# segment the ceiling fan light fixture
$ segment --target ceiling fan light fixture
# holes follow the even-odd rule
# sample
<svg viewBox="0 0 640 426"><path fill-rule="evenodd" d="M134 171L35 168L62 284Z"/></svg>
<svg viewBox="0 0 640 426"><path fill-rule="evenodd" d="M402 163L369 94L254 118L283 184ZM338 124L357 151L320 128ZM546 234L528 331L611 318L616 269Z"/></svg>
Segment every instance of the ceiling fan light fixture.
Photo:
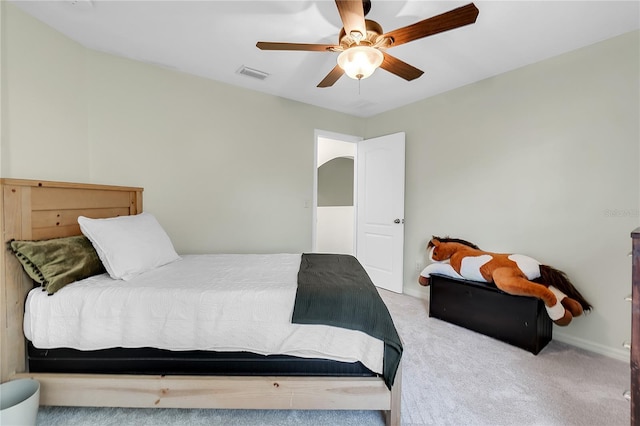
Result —
<svg viewBox="0 0 640 426"><path fill-rule="evenodd" d="M383 55L381 51L374 47L363 45L357 45L347 49L340 54L337 59L338 64L350 78L360 80L368 77L383 63Z"/></svg>

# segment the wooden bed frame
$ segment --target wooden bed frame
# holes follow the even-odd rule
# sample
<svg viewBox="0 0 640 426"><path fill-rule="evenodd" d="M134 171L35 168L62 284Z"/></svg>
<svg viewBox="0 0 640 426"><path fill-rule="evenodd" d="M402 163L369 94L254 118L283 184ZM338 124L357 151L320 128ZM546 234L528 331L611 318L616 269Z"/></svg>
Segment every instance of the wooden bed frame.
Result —
<svg viewBox="0 0 640 426"><path fill-rule="evenodd" d="M24 301L33 284L15 257L6 246L9 240L36 240L81 234L76 218L80 215L99 218L142 213L142 188L30 180L0 179L1 233L5 247L0 256L0 382L21 378L33 378L41 383L40 405L160 408L268 409L384 410L387 425L400 425L401 381L401 368L397 371L394 387L390 391L380 377L298 377L276 376L263 377L118 375L94 374L31 373L27 371L25 343L23 331Z"/></svg>

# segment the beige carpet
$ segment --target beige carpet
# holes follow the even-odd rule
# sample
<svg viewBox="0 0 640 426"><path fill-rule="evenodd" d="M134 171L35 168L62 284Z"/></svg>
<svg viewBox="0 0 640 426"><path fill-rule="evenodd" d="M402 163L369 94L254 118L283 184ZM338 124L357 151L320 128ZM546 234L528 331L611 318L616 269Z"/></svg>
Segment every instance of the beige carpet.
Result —
<svg viewBox="0 0 640 426"><path fill-rule="evenodd" d="M627 426L630 422L629 404L621 395L629 386L629 364L553 341L536 356L523 350L436 319L429 318L427 301L383 291L382 296L388 305L405 346L403 367L402 425L559 425ZM38 425L244 425L319 425L384 425L383 418L380 412L350 411L210 410L81 408L57 407L41 407L38 416Z"/></svg>

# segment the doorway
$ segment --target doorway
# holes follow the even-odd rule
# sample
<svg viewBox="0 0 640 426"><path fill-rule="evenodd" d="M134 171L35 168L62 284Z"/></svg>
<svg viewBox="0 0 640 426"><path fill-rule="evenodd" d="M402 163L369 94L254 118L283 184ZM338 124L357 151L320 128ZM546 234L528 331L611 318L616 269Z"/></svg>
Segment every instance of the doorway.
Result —
<svg viewBox="0 0 640 426"><path fill-rule="evenodd" d="M338 134L316 130L313 206L312 247L315 252L350 254L358 258L376 286L399 293L403 290L404 192L405 162L405 134L402 132L365 140L359 137Z"/></svg>
<svg viewBox="0 0 640 426"><path fill-rule="evenodd" d="M320 131L316 131L316 138L315 155L316 153L314 188L314 216L313 251L323 253L335 253L355 255L355 168L356 143L362 138L352 136Z"/></svg>

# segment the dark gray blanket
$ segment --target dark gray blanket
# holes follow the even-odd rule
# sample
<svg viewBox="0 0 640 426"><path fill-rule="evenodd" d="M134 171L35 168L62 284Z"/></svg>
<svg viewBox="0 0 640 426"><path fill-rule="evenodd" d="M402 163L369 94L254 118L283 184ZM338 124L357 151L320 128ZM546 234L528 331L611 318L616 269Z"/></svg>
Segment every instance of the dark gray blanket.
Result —
<svg viewBox="0 0 640 426"><path fill-rule="evenodd" d="M349 255L331 254L303 254L298 275L298 284L292 322L300 324L322 324L362 331L384 342L384 354L383 377L388 387L392 387L403 350L401 341L388 310L363 267L355 257Z"/></svg>

